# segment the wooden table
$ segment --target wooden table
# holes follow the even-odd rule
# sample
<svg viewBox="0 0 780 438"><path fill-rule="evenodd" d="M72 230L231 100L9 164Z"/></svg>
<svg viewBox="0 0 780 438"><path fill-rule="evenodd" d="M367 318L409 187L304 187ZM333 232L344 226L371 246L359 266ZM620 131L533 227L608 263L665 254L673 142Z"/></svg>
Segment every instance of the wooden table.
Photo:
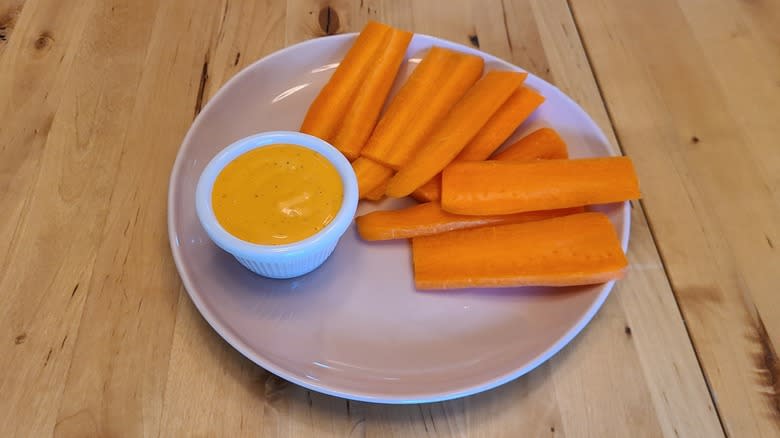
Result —
<svg viewBox="0 0 780 438"><path fill-rule="evenodd" d="M0 383L0 436L337 436L578 436L780 437L780 285L780 3L776 1L616 0L366 1L252 0L0 0ZM644 199L634 205L630 250L631 270L587 329L559 354L528 375L492 391L459 400L425 405L387 406L352 402L310 392L272 376L235 352L206 325L183 290L166 241L166 196L169 173L180 142L198 110L226 80L256 59L293 43L329 34L358 30L368 18L475 46L524 67L560 87L582 105L623 152L633 158L643 185Z"/></svg>

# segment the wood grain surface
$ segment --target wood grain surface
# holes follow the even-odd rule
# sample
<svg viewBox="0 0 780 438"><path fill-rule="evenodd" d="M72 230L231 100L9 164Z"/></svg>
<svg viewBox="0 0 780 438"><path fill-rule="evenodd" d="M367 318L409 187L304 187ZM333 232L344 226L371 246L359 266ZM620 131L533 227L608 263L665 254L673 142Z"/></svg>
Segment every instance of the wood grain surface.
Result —
<svg viewBox="0 0 780 438"><path fill-rule="evenodd" d="M780 151L778 117L780 113L780 3L771 0L706 2L699 0L624 1L612 0L397 0L177 0L0 0L0 277L0 436L478 436L655 437L780 436L780 368L775 347L780 340ZM633 204L629 275L619 283L592 323L563 351L526 376L488 392L447 402L401 406L354 402L311 392L265 372L227 345L201 318L181 285L167 244L166 205L168 179L180 142L196 114L225 81L260 57L305 39L359 30L368 18L471 45L523 67L560 87L584 107L609 137L614 148L632 157L643 185L643 201Z"/></svg>
<svg viewBox="0 0 780 438"><path fill-rule="evenodd" d="M726 432L734 436L768 437L780 435L780 367L775 350L780 334L780 245L775 244L780 238L780 146L777 114L780 110L780 53L777 42L780 35L780 3L768 1L744 2L663 1L653 3L637 2L630 12L612 2L572 1L574 14L582 28L591 30L582 34L616 131L626 153L636 160L644 191L643 201L670 279L719 408Z"/></svg>

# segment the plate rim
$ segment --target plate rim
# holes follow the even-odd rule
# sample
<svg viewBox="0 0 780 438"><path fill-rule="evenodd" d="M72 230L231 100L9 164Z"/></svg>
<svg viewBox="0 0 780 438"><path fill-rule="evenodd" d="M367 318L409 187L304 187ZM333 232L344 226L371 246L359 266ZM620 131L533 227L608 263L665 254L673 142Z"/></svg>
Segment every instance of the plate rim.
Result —
<svg viewBox="0 0 780 438"><path fill-rule="evenodd" d="M250 73L256 65L280 56L301 46L329 41L336 42L356 37L357 32L314 38L296 43L269 54L249 64L223 84L209 100L193 121L179 147L172 169L168 184L167 215L168 241L177 271L187 294L202 317L221 338L245 357L268 372L310 390L342 398L369 403L403 404L431 403L459 398L490 390L516 379L535 369L560 351L574 339L593 318L609 296L616 281L612 280L604 284L594 301L580 319L553 344L527 363L511 371L481 383L451 390L403 395L384 395L367 392L346 391L302 379L275 365L258 354L241 340L239 335L229 328L209 310L198 294L192 291L195 286L183 264L175 228L176 219L174 182L179 180L179 175L183 167L183 152L206 114L210 111L217 97L242 77ZM517 71L527 72L529 78L544 83L568 103L578 107L597 129L601 142L606 145L610 156L621 155L613 146L601 128L579 104L556 86L520 67L486 52L452 41L416 32L413 37L430 41L431 45L439 44L448 47L454 47L463 52L479 55L487 61L494 62ZM628 200L621 205L624 226L620 235L621 247L627 252L631 226L631 206Z"/></svg>

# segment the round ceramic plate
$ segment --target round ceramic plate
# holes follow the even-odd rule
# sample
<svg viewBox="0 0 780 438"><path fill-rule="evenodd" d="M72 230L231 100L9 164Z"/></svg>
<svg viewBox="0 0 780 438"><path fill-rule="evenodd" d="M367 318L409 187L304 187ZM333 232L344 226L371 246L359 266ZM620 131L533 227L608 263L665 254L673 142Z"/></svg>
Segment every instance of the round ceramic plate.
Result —
<svg viewBox="0 0 780 438"><path fill-rule="evenodd" d="M614 283L585 287L558 288L524 288L423 292L415 290L408 243L403 241L384 243L362 243L352 225L329 260L315 272L293 280L269 280L250 273L210 241L195 215L194 197L197 180L204 166L223 148L238 139L261 131L298 129L309 104L324 85L355 38L355 33L311 40L279 51L257 62L235 76L212 99L196 119L182 144L171 176L169 194L169 233L174 259L189 296L210 325L240 353L274 374L313 390L357 400L391 403L414 403L450 399L490 389L530 371L559 351L588 323L608 295ZM554 127L569 144L572 157L610 156L609 142L594 122L576 103L550 84L530 74L525 83L545 96L547 100L508 142L544 125ZM483 56L489 69L522 70L511 64L468 47L424 35L415 35L395 86L396 90L432 44ZM611 218L625 249L629 232L629 206L625 203L601 207ZM359 212L402 205L404 201L387 201L379 205L362 202Z"/></svg>

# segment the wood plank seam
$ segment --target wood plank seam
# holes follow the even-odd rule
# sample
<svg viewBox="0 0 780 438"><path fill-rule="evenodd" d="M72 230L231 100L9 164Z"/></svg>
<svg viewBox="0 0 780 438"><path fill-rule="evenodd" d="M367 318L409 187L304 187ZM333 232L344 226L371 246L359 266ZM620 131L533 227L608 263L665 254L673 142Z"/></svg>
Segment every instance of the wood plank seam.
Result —
<svg viewBox="0 0 780 438"><path fill-rule="evenodd" d="M675 303L687 335L703 377L720 425L725 436L729 435L724 423L710 380L704 369L700 355L696 345L693 340L687 321L681 307L678 292L670 278L666 259L659 246L657 236L652 222L646 213L647 210L643 200L641 200L631 202L639 202L642 214L645 218L650 236L658 254L663 272L675 297ZM614 134L616 142L621 154L625 155L620 134L618 128L615 124L610 106L604 95L598 73L593 65L588 45L583 37L576 14L571 4L571 0L565 0L572 16L575 28L582 45L585 56L590 70L594 78L599 96L604 105L605 111Z"/></svg>

